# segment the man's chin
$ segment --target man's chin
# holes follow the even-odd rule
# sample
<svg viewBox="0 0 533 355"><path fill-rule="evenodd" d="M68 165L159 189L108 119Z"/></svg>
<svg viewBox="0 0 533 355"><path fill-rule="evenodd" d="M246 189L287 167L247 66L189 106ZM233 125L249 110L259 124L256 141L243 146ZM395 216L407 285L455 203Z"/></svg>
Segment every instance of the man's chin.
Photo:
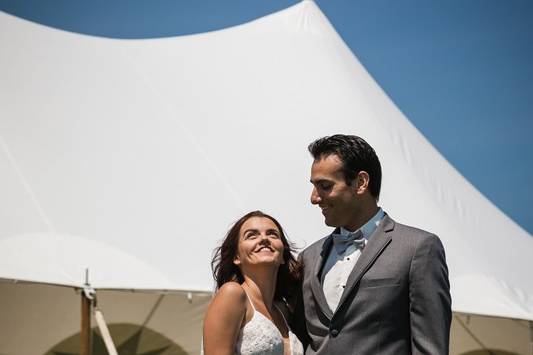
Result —
<svg viewBox="0 0 533 355"><path fill-rule="evenodd" d="M337 223L336 223L330 219L329 220L326 216L324 223L325 222L326 225L330 227L336 227L334 228L338 227Z"/></svg>

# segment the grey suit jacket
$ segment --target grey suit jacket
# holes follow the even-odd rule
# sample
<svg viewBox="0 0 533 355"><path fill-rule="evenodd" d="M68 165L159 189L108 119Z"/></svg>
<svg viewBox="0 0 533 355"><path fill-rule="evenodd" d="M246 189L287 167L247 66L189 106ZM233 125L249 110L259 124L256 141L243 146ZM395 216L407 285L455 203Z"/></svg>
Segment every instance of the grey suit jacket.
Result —
<svg viewBox="0 0 533 355"><path fill-rule="evenodd" d="M448 354L451 317L451 301L447 268L443 246L437 236L421 230L394 222L390 217L385 216L366 246L351 273L337 309L332 312L327 304L320 281L321 269L332 246L332 235L322 239L305 249L300 255L303 266L303 274L301 294L297 299L293 327L301 339L308 343L306 354L347 354L372 355L429 354L433 355Z"/></svg>

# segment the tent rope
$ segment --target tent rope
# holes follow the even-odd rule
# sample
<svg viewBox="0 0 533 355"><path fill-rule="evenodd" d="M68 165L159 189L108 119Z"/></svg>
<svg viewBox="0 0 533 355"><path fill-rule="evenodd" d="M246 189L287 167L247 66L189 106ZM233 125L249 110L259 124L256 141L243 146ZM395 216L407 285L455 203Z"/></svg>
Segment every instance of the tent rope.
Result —
<svg viewBox="0 0 533 355"><path fill-rule="evenodd" d="M93 311L95 319L100 331L103 340L109 355L118 355L118 353L115 346L104 318L102 312L98 308L94 308L94 311Z"/></svg>
<svg viewBox="0 0 533 355"><path fill-rule="evenodd" d="M453 315L456 320L471 337L478 345L490 355L496 355L482 343L480 339L475 336L473 332L469 329L467 325L462 321L458 315Z"/></svg>
<svg viewBox="0 0 533 355"><path fill-rule="evenodd" d="M199 140L187 126L178 119L175 124L183 131L189 141L210 169L217 177L231 197L238 208L244 211L244 205L243 201L232 185L215 162L211 159L204 148L200 143L200 138ZM124 58L131 66L131 68L135 71L139 78L156 97L164 97L160 91L155 87L147 77L146 74L141 71L133 60L129 55L124 54ZM160 106L165 108L171 118L176 110L174 104L168 103L162 101Z"/></svg>
<svg viewBox="0 0 533 355"><path fill-rule="evenodd" d="M150 311L142 325L142 327L145 327L148 323L152 317L162 301L165 295L163 294L159 296L156 302Z"/></svg>
<svg viewBox="0 0 533 355"><path fill-rule="evenodd" d="M49 218L48 218L31 187L28 181L23 174L16 161L13 155L10 151L7 144L1 135L0 138L0 145L7 159L15 172L21 183L24 189L29 196L32 202L36 208L39 215L47 227L48 231L52 233L56 231L56 230Z"/></svg>

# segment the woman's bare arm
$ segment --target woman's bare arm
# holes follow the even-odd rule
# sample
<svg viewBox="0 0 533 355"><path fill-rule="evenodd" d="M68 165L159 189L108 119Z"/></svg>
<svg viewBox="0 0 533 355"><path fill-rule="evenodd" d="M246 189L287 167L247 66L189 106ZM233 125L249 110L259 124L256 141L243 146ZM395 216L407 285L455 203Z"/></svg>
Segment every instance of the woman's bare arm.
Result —
<svg viewBox="0 0 533 355"><path fill-rule="evenodd" d="M204 355L232 355L235 351L235 345L242 325L245 318L247 306L247 298L245 293L241 286L235 282L228 282L220 288L209 306L204 319L204 328L203 332L204 350Z"/></svg>

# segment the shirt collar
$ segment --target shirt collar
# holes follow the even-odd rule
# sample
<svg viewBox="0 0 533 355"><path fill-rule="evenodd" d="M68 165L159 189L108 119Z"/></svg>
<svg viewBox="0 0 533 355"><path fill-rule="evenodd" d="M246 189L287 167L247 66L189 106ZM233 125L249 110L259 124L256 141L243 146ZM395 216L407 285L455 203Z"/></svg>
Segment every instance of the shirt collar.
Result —
<svg viewBox="0 0 533 355"><path fill-rule="evenodd" d="M384 217L386 213L381 209L383 208L378 208L378 210L376 214L360 228L364 238L368 239L377 228L379 224ZM347 235L353 232L351 232L346 229L342 227L340 229L340 234L343 235Z"/></svg>

